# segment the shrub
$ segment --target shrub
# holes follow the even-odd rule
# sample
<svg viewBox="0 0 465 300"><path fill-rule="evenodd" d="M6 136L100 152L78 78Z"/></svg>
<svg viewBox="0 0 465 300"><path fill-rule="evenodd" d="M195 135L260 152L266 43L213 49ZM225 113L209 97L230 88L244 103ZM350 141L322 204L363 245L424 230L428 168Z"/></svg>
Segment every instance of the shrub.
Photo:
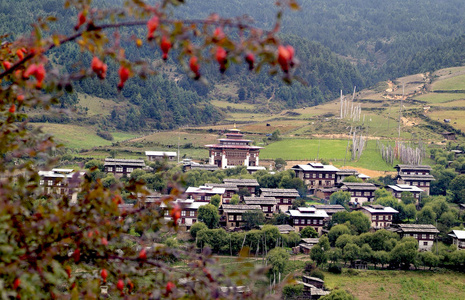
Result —
<svg viewBox="0 0 465 300"><path fill-rule="evenodd" d="M332 264L328 267L328 271L331 273L336 274L340 274L342 273L342 269L340 265L338 264Z"/></svg>

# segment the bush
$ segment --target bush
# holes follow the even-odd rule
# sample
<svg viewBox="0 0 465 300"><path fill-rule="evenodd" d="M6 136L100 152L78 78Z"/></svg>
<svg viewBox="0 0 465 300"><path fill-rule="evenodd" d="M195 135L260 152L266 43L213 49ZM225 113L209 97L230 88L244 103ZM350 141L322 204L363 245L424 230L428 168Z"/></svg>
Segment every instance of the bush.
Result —
<svg viewBox="0 0 465 300"><path fill-rule="evenodd" d="M303 285L301 284L298 284L294 285L287 285L283 287L282 294L284 299L292 299L301 296L303 293Z"/></svg>
<svg viewBox="0 0 465 300"><path fill-rule="evenodd" d="M208 229L207 225L205 223L201 222L197 222L191 226L190 231L191 236L195 239L197 235L197 233L204 229Z"/></svg>
<svg viewBox="0 0 465 300"><path fill-rule="evenodd" d="M311 277L314 277L319 278L323 280L324 280L324 274L321 270L317 268L318 269L314 269L310 274Z"/></svg>
<svg viewBox="0 0 465 300"><path fill-rule="evenodd" d="M340 265L338 264L332 264L328 267L328 271L331 273L336 274L340 274L342 273L342 269Z"/></svg>
<svg viewBox="0 0 465 300"><path fill-rule="evenodd" d="M112 135L108 132L103 131L99 130L98 129L96 134L100 137L104 139L109 141L113 141L114 139Z"/></svg>

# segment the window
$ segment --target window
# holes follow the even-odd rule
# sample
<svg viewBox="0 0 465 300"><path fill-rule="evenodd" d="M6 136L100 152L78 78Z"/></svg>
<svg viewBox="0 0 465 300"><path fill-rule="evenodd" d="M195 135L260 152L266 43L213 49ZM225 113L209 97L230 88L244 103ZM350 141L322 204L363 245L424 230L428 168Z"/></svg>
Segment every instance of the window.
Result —
<svg viewBox="0 0 465 300"><path fill-rule="evenodd" d="M108 172L112 172L113 171L113 167L108 167Z"/></svg>
<svg viewBox="0 0 465 300"><path fill-rule="evenodd" d="M169 216L169 211L167 210L166 209L164 215L167 216Z"/></svg>
<svg viewBox="0 0 465 300"><path fill-rule="evenodd" d="M310 178L310 174L305 174L305 178Z"/></svg>
<svg viewBox="0 0 465 300"><path fill-rule="evenodd" d="M423 245L426 246L428 245L428 242L423 242Z"/></svg>
<svg viewBox="0 0 465 300"><path fill-rule="evenodd" d="M426 234L422 234L421 237L422 239L426 239Z"/></svg>
<svg viewBox="0 0 465 300"><path fill-rule="evenodd" d="M354 195L358 196L362 196L362 192L358 191L354 193L356 194Z"/></svg>
<svg viewBox="0 0 465 300"><path fill-rule="evenodd" d="M299 219L294 219L294 224L299 224Z"/></svg>
<svg viewBox="0 0 465 300"><path fill-rule="evenodd" d="M52 186L53 184L53 180L48 180L48 186Z"/></svg>
<svg viewBox="0 0 465 300"><path fill-rule="evenodd" d="M194 215L195 217L195 212L194 211L190 211L189 214L189 216L193 217Z"/></svg>
<svg viewBox="0 0 465 300"><path fill-rule="evenodd" d="M116 167L116 172L122 173L123 171L123 167Z"/></svg>
<svg viewBox="0 0 465 300"><path fill-rule="evenodd" d="M181 211L181 216L186 216L186 211L184 210Z"/></svg>
<svg viewBox="0 0 465 300"><path fill-rule="evenodd" d="M134 170L133 169L132 167L128 167L127 170L128 173L130 173Z"/></svg>
<svg viewBox="0 0 465 300"><path fill-rule="evenodd" d="M366 191L364 192L364 196L370 196L370 192Z"/></svg>
<svg viewBox="0 0 465 300"><path fill-rule="evenodd" d="M316 173L313 173L313 178L316 178Z"/></svg>
<svg viewBox="0 0 465 300"><path fill-rule="evenodd" d="M262 207L262 211L265 212L269 211L268 210L268 208L266 207Z"/></svg>
<svg viewBox="0 0 465 300"><path fill-rule="evenodd" d="M418 234L413 234L413 237L417 239L418 238Z"/></svg>
<svg viewBox="0 0 465 300"><path fill-rule="evenodd" d="M40 183L39 184L43 186L44 184L44 180L40 180Z"/></svg>
<svg viewBox="0 0 465 300"><path fill-rule="evenodd" d="M287 201L288 204L291 204L292 202L291 198L290 200L289 198Z"/></svg>
<svg viewBox="0 0 465 300"><path fill-rule="evenodd" d="M376 220L376 216L374 215L372 215L372 220Z"/></svg>
<svg viewBox="0 0 465 300"><path fill-rule="evenodd" d="M229 221L233 221L234 220L234 216L233 215L229 215L228 218Z"/></svg>
<svg viewBox="0 0 465 300"><path fill-rule="evenodd" d="M332 178L334 179L335 178L335 174L332 174L331 177Z"/></svg>
<svg viewBox="0 0 465 300"><path fill-rule="evenodd" d="M384 220L384 216L382 214L380 217L379 215L379 220Z"/></svg>
<svg viewBox="0 0 465 300"><path fill-rule="evenodd" d="M238 221L242 221L242 215L237 215L236 220Z"/></svg>
<svg viewBox="0 0 465 300"><path fill-rule="evenodd" d="M321 218L319 221L320 226L321 225L323 224L323 220Z"/></svg>
<svg viewBox="0 0 465 300"><path fill-rule="evenodd" d="M320 174L322 173L318 174L318 178L322 178L322 174Z"/></svg>

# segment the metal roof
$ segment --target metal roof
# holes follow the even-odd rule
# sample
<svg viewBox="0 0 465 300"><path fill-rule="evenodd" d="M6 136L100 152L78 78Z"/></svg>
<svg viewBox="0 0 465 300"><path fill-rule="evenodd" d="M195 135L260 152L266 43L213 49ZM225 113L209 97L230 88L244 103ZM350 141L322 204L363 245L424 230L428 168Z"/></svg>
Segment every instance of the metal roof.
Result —
<svg viewBox="0 0 465 300"><path fill-rule="evenodd" d="M453 230L451 235L450 233L449 236L456 237L456 238L461 240L465 239L465 231L463 230Z"/></svg>
<svg viewBox="0 0 465 300"><path fill-rule="evenodd" d="M255 179L240 179L226 178L222 180L224 181L222 182L227 183L235 184L238 186L259 186L259 184L257 180Z"/></svg>
<svg viewBox="0 0 465 300"><path fill-rule="evenodd" d="M404 233L439 233L439 231L434 225L428 224L391 224L392 231L394 231Z"/></svg>
<svg viewBox="0 0 465 300"><path fill-rule="evenodd" d="M314 217L325 218L329 217L327 213L323 210L320 210L316 209L313 211L302 211L304 212L297 210L289 210L289 215L292 217Z"/></svg>
<svg viewBox="0 0 465 300"><path fill-rule="evenodd" d="M188 187L188 189L184 192L187 194L191 193L202 194L217 194L221 195L225 193L225 188L220 188L204 186L199 186L201 187Z"/></svg>
<svg viewBox="0 0 465 300"><path fill-rule="evenodd" d="M172 152L154 151L145 151L145 155L148 156L158 156L162 157L166 156L170 157L176 157L177 155L177 153L176 152Z"/></svg>
<svg viewBox="0 0 465 300"><path fill-rule="evenodd" d="M397 192L422 192L424 191L416 186L414 186L403 184L397 184L395 185L388 185L387 187Z"/></svg>
<svg viewBox="0 0 465 300"><path fill-rule="evenodd" d="M379 189L374 184L370 183L362 182L364 183L348 182L343 182L341 189L356 190L369 190L373 191Z"/></svg>
<svg viewBox="0 0 465 300"><path fill-rule="evenodd" d="M406 169L407 170L425 170L430 171L432 170L431 166L427 165L413 165L399 164L394 167L394 168L402 170Z"/></svg>
<svg viewBox="0 0 465 300"><path fill-rule="evenodd" d="M304 171L314 171L331 172L335 172L340 171L339 169L332 165L323 165L319 163L310 163L306 165L296 165L291 168L291 169L296 170L300 169Z"/></svg>
<svg viewBox="0 0 465 300"><path fill-rule="evenodd" d="M391 214L399 213L398 211L390 207L386 207L379 205L369 205L365 206L362 206L362 209L364 209L371 213L372 214L378 214L393 213Z"/></svg>

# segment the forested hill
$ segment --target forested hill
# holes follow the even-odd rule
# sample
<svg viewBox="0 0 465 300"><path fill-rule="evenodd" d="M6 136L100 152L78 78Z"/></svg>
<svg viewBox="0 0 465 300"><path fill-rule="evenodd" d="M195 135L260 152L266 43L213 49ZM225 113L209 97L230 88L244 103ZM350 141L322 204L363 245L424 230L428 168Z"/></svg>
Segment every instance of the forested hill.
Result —
<svg viewBox="0 0 465 300"><path fill-rule="evenodd" d="M302 9L297 12L289 12L284 15L282 31L287 34L294 34L312 41L319 42L333 51L356 62L360 71L369 84L373 83L381 79L392 78L408 74L406 69L401 66L414 55L431 47L438 47L443 43L448 41L465 33L465 0L352 0L348 1L334 0L299 0ZM261 26L268 27L272 25L272 17L276 10L270 3L274 1L250 0L203 0L201 1L187 1L188 7L184 8L184 16L196 17L209 14L214 11L232 16L247 14L257 21Z"/></svg>
<svg viewBox="0 0 465 300"><path fill-rule="evenodd" d="M130 78L121 94L117 92L116 87L118 79L116 74L117 66L109 61L108 79L102 82L97 79L87 79L76 84L76 91L107 99L115 99L119 102L127 101L132 104L129 109L115 107L108 118L100 121L103 128L114 126L123 130L138 130L144 128L166 129L188 124L193 125L218 121L221 117L219 111L208 103L210 97L209 93L214 87L214 82L227 81L236 86L246 88L248 97L271 98L280 107L292 107L314 105L333 98L339 94L340 89L350 93L354 85L361 87L364 85L362 78L353 65L319 44L292 35L283 35L282 38L297 49L301 66L297 72L309 85L306 86L296 82L291 87L281 81L279 77L270 77L265 69L261 74L250 73L245 66L232 66L224 75L220 75L216 64L202 66L202 73L210 82L210 86L204 86L188 78L174 60L170 58L164 67L161 75L144 80ZM59 21L51 26L52 31L69 32L76 21L75 16L70 10L62 9L64 0L37 0L32 2L25 0L10 1L0 0L0 34L11 33L13 38L31 30L30 25L39 16L55 15ZM68 62L81 61L85 66L90 65L91 56L82 52L75 45L68 45L55 50L51 53L50 60L53 64L63 66L69 73L75 67ZM128 59L135 61L142 59L160 62L160 51L158 46L145 43L143 47L138 48L131 42L126 45ZM128 36L134 33L144 37L146 28L122 30L122 34ZM62 106L78 105L76 96L63 97ZM118 0L97 0L98 6L105 7L122 2ZM270 21L274 19L274 13L269 13ZM273 7L272 3L266 5ZM176 83L172 78L177 78Z"/></svg>

